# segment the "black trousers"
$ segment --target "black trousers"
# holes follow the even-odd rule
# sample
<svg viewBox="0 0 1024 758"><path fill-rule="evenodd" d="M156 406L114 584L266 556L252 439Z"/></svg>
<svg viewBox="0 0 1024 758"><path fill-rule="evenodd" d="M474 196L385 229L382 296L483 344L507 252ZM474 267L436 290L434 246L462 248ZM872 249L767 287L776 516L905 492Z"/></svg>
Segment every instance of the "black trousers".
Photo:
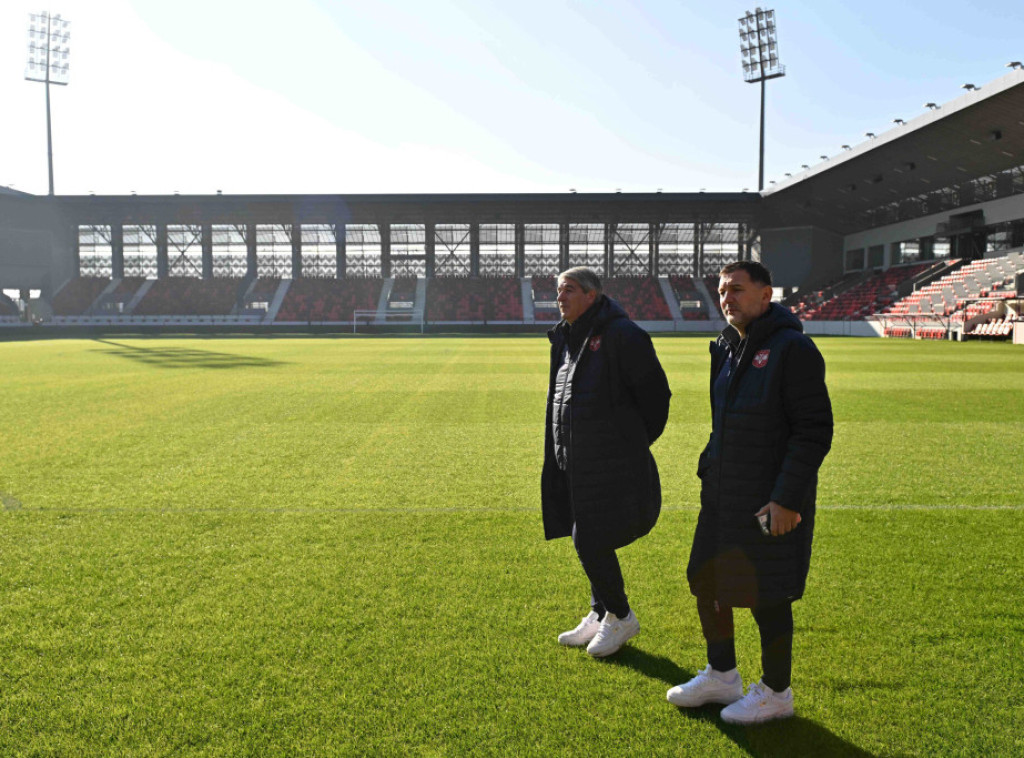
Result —
<svg viewBox="0 0 1024 758"><path fill-rule="evenodd" d="M585 544L585 540L579 540L574 523L572 537L581 564L591 586L591 606L601 619L609 611L619 618L623 618L628 615L630 609L624 589L624 581L615 551L611 549L596 549Z"/></svg>
<svg viewBox="0 0 1024 758"><path fill-rule="evenodd" d="M792 601L783 602L751 609L760 633L763 682L774 691L780 692L788 688L791 681L793 628ZM708 661L716 671L728 671L736 667L733 609L727 606L720 606L713 598L697 597L698 613L707 647Z"/></svg>

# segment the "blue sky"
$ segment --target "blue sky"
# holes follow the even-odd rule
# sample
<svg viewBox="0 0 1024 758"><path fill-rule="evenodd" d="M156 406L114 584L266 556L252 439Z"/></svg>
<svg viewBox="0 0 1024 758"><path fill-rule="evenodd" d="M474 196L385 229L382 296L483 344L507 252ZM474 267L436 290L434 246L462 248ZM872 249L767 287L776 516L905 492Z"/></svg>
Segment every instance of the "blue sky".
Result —
<svg viewBox="0 0 1024 758"><path fill-rule="evenodd" d="M277 4L188 0L68 0L49 6L72 20L71 84L52 90L57 193L241 193L478 192L728 191L757 187L758 88L743 81L736 19L754 5L638 0L377 0L295 0ZM1004 63L1024 58L1019 2L972 2L782 2L772 5L778 17L780 53L788 76L768 83L766 181L789 173L892 126L892 119L919 116L926 101L945 102L960 95L963 82L981 85L1005 74ZM0 93L6 115L0 150L0 183L34 193L46 193L44 86L24 81L27 13L43 8L37 0L5 0L0 11Z"/></svg>

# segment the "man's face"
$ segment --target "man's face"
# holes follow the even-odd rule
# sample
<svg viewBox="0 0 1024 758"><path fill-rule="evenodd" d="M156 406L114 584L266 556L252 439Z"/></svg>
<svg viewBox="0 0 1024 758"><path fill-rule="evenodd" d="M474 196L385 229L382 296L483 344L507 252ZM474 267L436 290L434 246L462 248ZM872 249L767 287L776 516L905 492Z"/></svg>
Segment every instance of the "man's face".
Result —
<svg viewBox="0 0 1024 758"><path fill-rule="evenodd" d="M747 271L741 270L720 276L719 289L720 305L727 320L742 336L749 324L767 311L770 305L772 293L771 286L752 282Z"/></svg>
<svg viewBox="0 0 1024 758"><path fill-rule="evenodd" d="M575 279L560 277L557 286L557 302L562 318L571 324L586 312L586 311L595 301L597 294L596 289L586 293Z"/></svg>

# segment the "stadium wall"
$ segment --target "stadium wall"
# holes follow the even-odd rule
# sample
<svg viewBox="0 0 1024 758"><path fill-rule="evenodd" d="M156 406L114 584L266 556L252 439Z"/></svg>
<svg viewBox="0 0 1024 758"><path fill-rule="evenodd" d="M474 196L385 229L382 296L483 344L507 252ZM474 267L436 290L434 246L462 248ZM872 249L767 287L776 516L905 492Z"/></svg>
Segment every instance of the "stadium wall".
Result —
<svg viewBox="0 0 1024 758"><path fill-rule="evenodd" d="M841 236L817 227L804 226L769 229L763 229L761 233L761 261L773 272L773 283L780 287L814 288L841 276L843 272L842 251L843 240Z"/></svg>
<svg viewBox="0 0 1024 758"><path fill-rule="evenodd" d="M63 234L60 230L69 228L54 204L33 196L3 193L0 197L0 289L38 289L48 296L74 274L74 260L68 253L74 244L70 234Z"/></svg>
<svg viewBox="0 0 1024 758"><path fill-rule="evenodd" d="M943 225L951 225L955 227L952 217L982 212L984 226L1013 222L1024 219L1024 195L1013 196L997 199L898 223L850 234L843 238L842 252L845 256L846 251L884 246L884 264L887 268L893 261L893 247L901 242L942 235Z"/></svg>

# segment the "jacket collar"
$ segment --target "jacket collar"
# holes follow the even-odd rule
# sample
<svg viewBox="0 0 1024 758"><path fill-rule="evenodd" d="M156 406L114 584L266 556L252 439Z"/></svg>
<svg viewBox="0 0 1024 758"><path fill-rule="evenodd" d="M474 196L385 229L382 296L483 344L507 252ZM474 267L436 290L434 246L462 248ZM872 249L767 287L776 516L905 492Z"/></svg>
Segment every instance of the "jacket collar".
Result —
<svg viewBox="0 0 1024 758"><path fill-rule="evenodd" d="M620 318L629 318L619 303L605 295L601 295L585 313L571 325L562 320L548 332L549 339L552 343L557 338L567 342L578 349L587 334L603 332L609 323Z"/></svg>
<svg viewBox="0 0 1024 758"><path fill-rule="evenodd" d="M802 333L803 327L798 318L787 308L777 303L771 303L767 311L751 323L746 331L746 344L751 345L757 345L763 343L775 332L785 329L792 329ZM738 332L732 325L726 325L718 339L723 347L729 345L734 351L739 347L742 341Z"/></svg>

